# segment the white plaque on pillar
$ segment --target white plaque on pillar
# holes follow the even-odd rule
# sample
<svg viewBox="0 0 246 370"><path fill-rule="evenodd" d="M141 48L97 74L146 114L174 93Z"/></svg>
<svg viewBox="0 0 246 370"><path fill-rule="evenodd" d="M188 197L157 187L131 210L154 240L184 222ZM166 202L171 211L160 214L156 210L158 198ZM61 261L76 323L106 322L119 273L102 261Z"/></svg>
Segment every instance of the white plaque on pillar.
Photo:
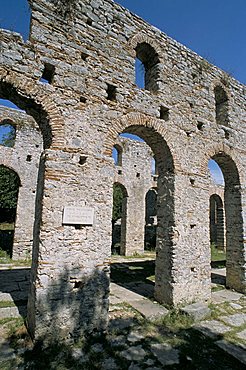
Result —
<svg viewBox="0 0 246 370"><path fill-rule="evenodd" d="M64 208L63 217L63 224L72 225L93 225L94 215L94 210L93 208L85 207L69 206L65 206Z"/></svg>

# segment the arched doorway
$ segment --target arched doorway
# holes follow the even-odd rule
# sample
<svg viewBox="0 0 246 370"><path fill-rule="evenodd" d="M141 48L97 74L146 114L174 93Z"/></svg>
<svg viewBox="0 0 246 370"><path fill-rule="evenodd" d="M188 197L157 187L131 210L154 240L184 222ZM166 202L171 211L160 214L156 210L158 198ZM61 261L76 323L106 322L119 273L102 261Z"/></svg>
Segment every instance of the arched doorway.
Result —
<svg viewBox="0 0 246 370"><path fill-rule="evenodd" d="M20 179L16 172L0 164L0 252L4 255L6 252L6 256L12 258L13 250L13 245L15 225L16 214L18 198L18 194L20 185Z"/></svg>
<svg viewBox="0 0 246 370"><path fill-rule="evenodd" d="M113 187L113 200L112 223L112 242L111 251L113 255L116 254L125 255L126 234L126 230L127 208L127 193L126 189L123 185L119 183L115 183Z"/></svg>
<svg viewBox="0 0 246 370"><path fill-rule="evenodd" d="M245 260L243 240L243 222L241 196L241 186L239 173L235 162L229 155L221 151L212 156L211 159L217 163L223 174L225 186L224 191L225 225L226 233L226 238L225 242L226 246L226 283L227 287L238 291L244 292L245 290L244 282L245 278Z"/></svg>
<svg viewBox="0 0 246 370"><path fill-rule="evenodd" d="M173 245L174 211L174 165L172 155L168 146L162 135L155 130L155 128L150 125L134 124L128 126L126 121L125 127L121 132L117 132L118 135L122 133L137 136L146 142L150 147L156 162L156 168L158 173L157 184L158 191L157 212L157 229L156 254L155 277L155 296L158 301L172 304L173 300L173 296L172 287L170 283L171 279L172 262L171 257L171 252ZM135 175L136 179L141 179L136 166L136 171ZM143 197L143 208L146 200ZM151 160L150 162L150 178L151 176ZM117 136L113 139L116 143ZM145 222L145 212L143 217ZM128 203L128 212L130 206Z"/></svg>
<svg viewBox="0 0 246 370"><path fill-rule="evenodd" d="M156 245L156 240L157 218L157 189L152 188L146 193L145 200L145 250L151 251L155 251Z"/></svg>
<svg viewBox="0 0 246 370"><path fill-rule="evenodd" d="M224 221L224 211L223 202L221 198L218 194L212 194L210 197L210 243L214 245L217 249L222 250L226 249L225 248L225 242Z"/></svg>

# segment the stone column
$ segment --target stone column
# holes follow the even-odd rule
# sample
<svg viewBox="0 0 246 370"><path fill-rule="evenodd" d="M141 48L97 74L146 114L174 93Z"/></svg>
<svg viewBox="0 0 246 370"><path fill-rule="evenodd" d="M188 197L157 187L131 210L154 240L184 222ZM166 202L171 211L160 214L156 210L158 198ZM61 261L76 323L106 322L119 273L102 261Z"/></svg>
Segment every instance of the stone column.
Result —
<svg viewBox="0 0 246 370"><path fill-rule="evenodd" d="M66 338L77 338L86 332L96 329L100 331L105 329L107 325L108 299L109 289L109 264L111 240L112 185L112 178L108 175L112 169L111 160L103 159L98 160L75 151L46 150L42 158L39 174L39 183L36 204L36 218L34 247L31 282L31 289L28 304L28 326L31 333L37 339L44 339L50 341L54 341ZM64 207L69 205L80 206L84 204L88 207L93 208L95 213L93 225L63 225L63 213ZM103 173L100 180L95 181L99 173ZM85 160L80 161L82 155ZM80 165L81 161L86 164Z"/></svg>
<svg viewBox="0 0 246 370"><path fill-rule="evenodd" d="M131 188L128 193L127 204L126 228L125 239L125 255L130 256L136 254L140 255L144 254L144 248L145 226L145 193L144 189L133 192Z"/></svg>
<svg viewBox="0 0 246 370"><path fill-rule="evenodd" d="M157 238L156 275L155 297L159 301L171 305L175 305L197 301L205 301L210 299L211 288L210 267L209 228L209 198L208 187L204 180L193 174L191 183L188 175L176 172L175 177L175 187L170 175L158 180L158 202L157 215L158 219Z"/></svg>
<svg viewBox="0 0 246 370"><path fill-rule="evenodd" d="M226 223L226 285L230 288L242 293L246 293L246 237L245 239L246 231L246 192L245 185L242 183L242 187L238 184L228 184L225 188L225 201Z"/></svg>

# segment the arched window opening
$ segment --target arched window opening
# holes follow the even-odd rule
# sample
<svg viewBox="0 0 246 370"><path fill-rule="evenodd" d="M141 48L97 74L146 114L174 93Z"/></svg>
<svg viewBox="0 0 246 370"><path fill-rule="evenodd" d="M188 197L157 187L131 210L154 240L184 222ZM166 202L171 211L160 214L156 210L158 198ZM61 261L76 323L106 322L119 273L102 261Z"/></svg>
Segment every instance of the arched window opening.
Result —
<svg viewBox="0 0 246 370"><path fill-rule="evenodd" d="M12 257L13 245L15 222L17 205L19 188L20 184L20 180L17 174L12 170L0 164L0 253L5 256Z"/></svg>
<svg viewBox="0 0 246 370"><path fill-rule="evenodd" d="M156 239L157 217L157 189L151 189L146 193L145 200L145 250L149 250L151 251L155 250L156 244Z"/></svg>
<svg viewBox="0 0 246 370"><path fill-rule="evenodd" d="M136 83L140 88L144 88L152 92L156 92L160 89L158 85L159 81L160 70L159 65L160 63L158 55L153 47L144 42L137 45L136 49L135 74L136 79Z"/></svg>
<svg viewBox="0 0 246 370"><path fill-rule="evenodd" d="M210 159L208 163L208 166L210 174L214 183L218 185L223 185L224 187L224 177L220 167L215 160Z"/></svg>
<svg viewBox="0 0 246 370"><path fill-rule="evenodd" d="M115 144L113 148L112 154L114 161L115 165L118 166L122 166L122 147L120 145L116 144Z"/></svg>
<svg viewBox="0 0 246 370"><path fill-rule="evenodd" d="M0 145L8 147L14 147L16 134L16 128L12 121L7 119L0 122Z"/></svg>
<svg viewBox="0 0 246 370"><path fill-rule="evenodd" d="M140 59L136 58L135 61L135 82L138 87L142 89L146 88L145 87L145 69L144 65L141 61Z"/></svg>
<svg viewBox="0 0 246 370"><path fill-rule="evenodd" d="M215 98L216 121L218 125L228 125L229 120L228 113L228 97L224 89L220 86L216 86L214 90Z"/></svg>
<svg viewBox="0 0 246 370"><path fill-rule="evenodd" d="M125 249L126 233L126 228L127 206L127 192L125 187L122 184L116 183L113 186L113 200L112 223L112 240L111 251L112 255L118 254L124 254Z"/></svg>

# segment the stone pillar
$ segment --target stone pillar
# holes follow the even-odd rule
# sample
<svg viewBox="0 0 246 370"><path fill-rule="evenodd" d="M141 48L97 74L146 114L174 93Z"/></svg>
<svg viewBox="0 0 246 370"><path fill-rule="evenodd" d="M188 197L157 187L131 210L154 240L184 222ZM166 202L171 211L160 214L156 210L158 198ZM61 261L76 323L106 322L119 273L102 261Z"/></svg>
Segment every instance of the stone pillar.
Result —
<svg viewBox="0 0 246 370"><path fill-rule="evenodd" d="M228 288L232 289L245 294L246 292L246 237L245 239L246 231L246 191L244 183L242 186L235 184L226 184L225 189L225 201L226 223L226 284Z"/></svg>
<svg viewBox="0 0 246 370"><path fill-rule="evenodd" d="M144 254L144 247L145 225L145 194L144 190L137 192L138 191L133 192L131 188L128 193L127 204L126 229L125 236L125 255L130 256L136 254L140 255Z"/></svg>
<svg viewBox="0 0 246 370"><path fill-rule="evenodd" d="M28 304L28 328L35 339L44 339L50 341L54 341L66 338L77 338L86 332L94 330L104 330L107 326L108 299L109 289L109 266L111 234L112 190L112 178L108 175L112 169L111 160L103 159L97 161L91 157L84 156L86 165L80 166L82 153L47 150L42 158L39 174L36 215L34 248L31 278L31 289ZM83 204L94 209L95 215L93 225L63 225L63 211L65 206L83 206ZM99 172L106 174L101 176L100 181L94 181Z"/></svg>
<svg viewBox="0 0 246 370"><path fill-rule="evenodd" d="M175 187L174 184L174 175L164 176L160 176L158 180L158 200L157 215L158 219L157 236L156 277L155 296L158 301L170 305L175 305L197 301L209 301L211 292L209 232L209 198L208 187L204 179L192 175L194 182L191 183L189 176L177 172L175 175Z"/></svg>

